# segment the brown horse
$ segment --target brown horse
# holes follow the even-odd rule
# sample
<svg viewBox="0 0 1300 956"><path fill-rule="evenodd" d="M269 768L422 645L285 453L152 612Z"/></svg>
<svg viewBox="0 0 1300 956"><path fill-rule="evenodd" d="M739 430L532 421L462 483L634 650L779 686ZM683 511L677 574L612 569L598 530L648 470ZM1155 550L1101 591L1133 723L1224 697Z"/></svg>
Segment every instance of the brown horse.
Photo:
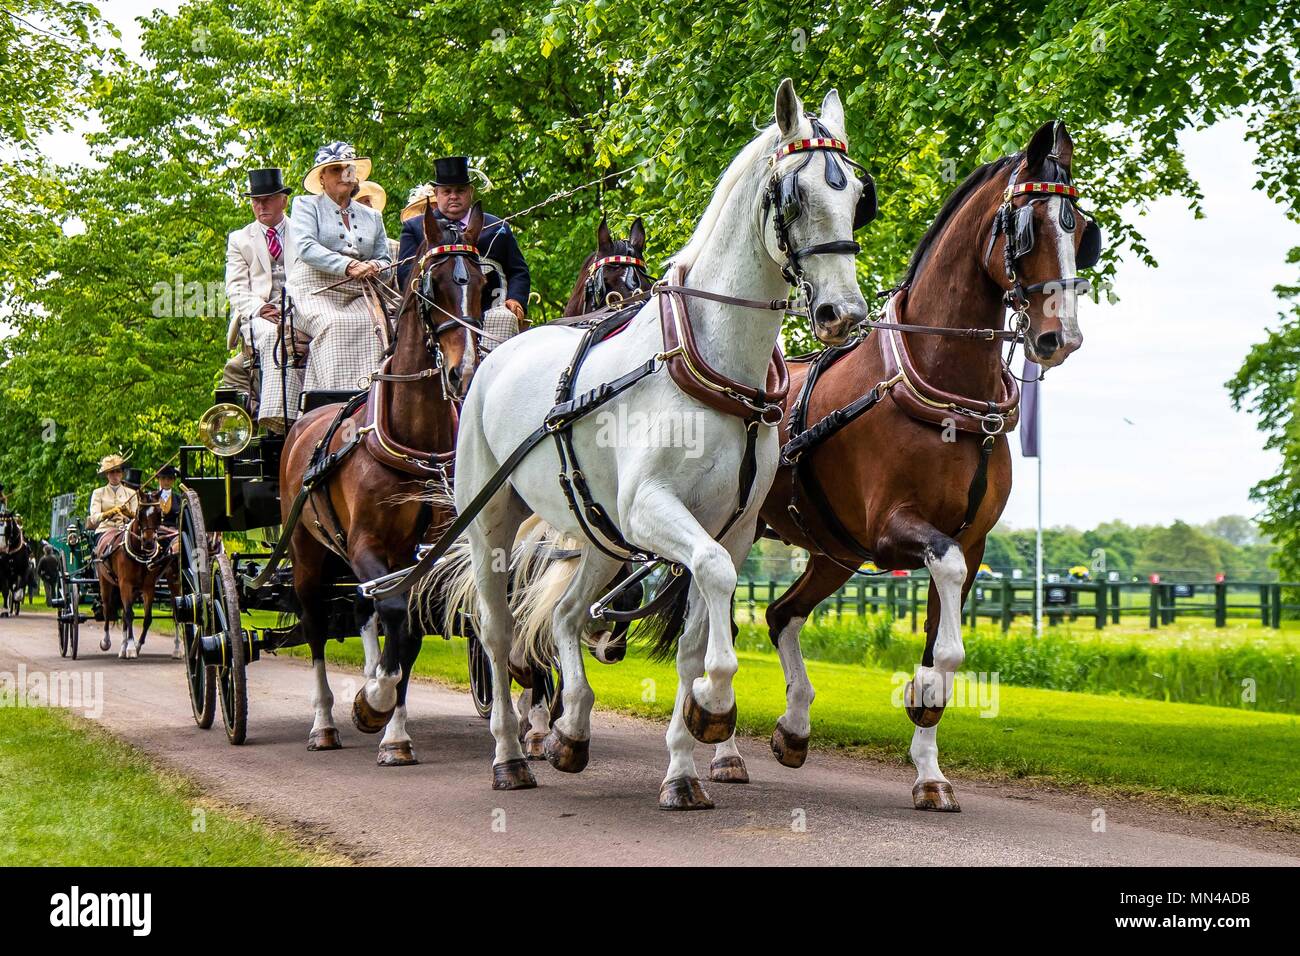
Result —
<svg viewBox="0 0 1300 956"><path fill-rule="evenodd" d="M324 648L328 636L326 606L334 586L349 568L358 580L370 580L409 565L427 530L441 526L451 515L445 508L429 503L429 488L449 488L457 418L455 403L467 393L477 358L471 327L481 322L484 279L474 247L484 222L481 207L475 203L465 229L429 214L424 215L425 239L399 310L391 356L374 376L367 402L333 429L339 405L321 407L299 418L287 435L281 462L282 511L287 526L289 511L321 444L321 453L338 453L346 444L354 449L312 491L289 541L295 590L301 607L300 623L310 647L316 676L315 717L308 744L310 750L337 749L342 745L332 717L333 697L326 678ZM366 650L366 682L354 699L353 722L360 731L373 734L385 729L377 762L383 767L417 763L406 728L405 690L424 635L410 625L405 599L398 597L374 602L358 597L355 608ZM379 655L378 631L386 638Z"/></svg>
<svg viewBox="0 0 1300 956"><path fill-rule="evenodd" d="M106 546L96 565L104 624L104 636L99 647L105 652L111 649L110 626L121 613L124 638L118 656L123 659L136 659L143 648L152 620L152 607L158 578L164 576L174 593L177 562L170 548L171 538L161 532L162 514L157 493L142 491L137 495L137 513L123 529L113 529L104 533L115 536L116 540ZM134 638L134 601L138 595L142 600L144 616L139 641Z"/></svg>
<svg viewBox="0 0 1300 956"><path fill-rule="evenodd" d="M597 249L584 260L574 287L562 313L562 317L570 317L592 312L612 302L627 298L649 288L652 282L647 270L644 258L646 236L642 219L638 217L633 222L626 240L614 239L609 231L606 218L602 217L597 230Z"/></svg>
<svg viewBox="0 0 1300 956"><path fill-rule="evenodd" d="M879 329L854 347L826 357L835 361L793 363L784 437L812 366L820 372L805 406L809 428L861 398L868 409L791 463L785 459L762 510L762 520L784 540L809 551L810 561L796 583L767 610L768 632L780 655L787 682L787 710L776 724L771 747L782 764L799 767L807 755L813 692L799 650L799 629L816 606L842 586L868 557L885 569L929 569L925 654L899 701L916 725L910 754L919 774L912 793L916 809L958 811L959 803L939 767L935 728L951 695L954 672L964 662L960 610L982 559L986 536L998 520L1011 490L1011 466L1006 434L1014 425L1019 390L1004 365L998 339ZM1085 284L1074 276L1076 268L1093 266L1100 251L1100 231L1075 208L1070 178L1072 142L1063 124L1047 123L1034 134L1025 151L979 168L953 192L920 244L886 314L887 321L947 329L1001 330L1010 304L1030 358L1044 368L1059 365L1082 341L1076 322L1077 296ZM731 740L720 746L715 766L724 776L740 759Z"/></svg>

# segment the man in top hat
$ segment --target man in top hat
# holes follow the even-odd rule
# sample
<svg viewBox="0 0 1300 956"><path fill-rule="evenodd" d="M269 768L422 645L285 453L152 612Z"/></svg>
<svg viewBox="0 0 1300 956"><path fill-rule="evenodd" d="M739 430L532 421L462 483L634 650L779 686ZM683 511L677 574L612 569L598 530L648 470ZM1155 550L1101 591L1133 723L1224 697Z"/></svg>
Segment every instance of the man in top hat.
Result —
<svg viewBox="0 0 1300 956"><path fill-rule="evenodd" d="M485 331L502 336L501 331L494 331L494 312L508 319L515 332L525 321L530 289L530 272L509 224L485 212L484 223L477 242L478 251L487 269L487 285L485 289ZM466 226L475 198L468 158L461 155L436 159L432 200L417 199L402 212L403 225L398 255L399 262L414 256L424 240L423 207L426 202L432 207L432 215ZM405 290L415 264L413 260L398 267L399 289ZM486 349L495 342L484 342Z"/></svg>
<svg viewBox="0 0 1300 956"><path fill-rule="evenodd" d="M175 480L179 473L174 465L166 464L155 473L159 487L159 505L162 516L162 523L165 528L178 530L179 512L179 496L174 488Z"/></svg>
<svg viewBox="0 0 1300 956"><path fill-rule="evenodd" d="M295 359L295 345L301 353L302 343L295 343L281 316L282 292L295 259L291 220L285 212L291 190L285 186L280 168L262 168L249 171L249 189L243 195L249 199L255 221L229 234L227 245L226 292L231 312L227 343L231 349L243 342L241 354L227 363L222 385L248 391L256 420L266 431L283 432L285 427L284 400L296 409L303 374Z"/></svg>
<svg viewBox="0 0 1300 956"><path fill-rule="evenodd" d="M119 454L110 454L101 460L98 473L107 480L107 484L95 489L91 497L87 528L93 531L106 531L124 528L136 512L136 494L124 482L124 466L127 458Z"/></svg>

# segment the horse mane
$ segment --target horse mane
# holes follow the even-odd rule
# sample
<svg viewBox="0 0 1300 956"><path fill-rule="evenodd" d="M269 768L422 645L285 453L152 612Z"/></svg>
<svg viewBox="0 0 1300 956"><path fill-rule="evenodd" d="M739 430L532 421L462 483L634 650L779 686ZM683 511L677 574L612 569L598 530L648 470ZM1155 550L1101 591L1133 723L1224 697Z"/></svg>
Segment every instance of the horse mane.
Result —
<svg viewBox="0 0 1300 956"><path fill-rule="evenodd" d="M599 255L597 250L588 255L584 260L578 274L574 287L562 313L564 315L576 315L583 311L585 300L585 289L588 271Z"/></svg>
<svg viewBox="0 0 1300 956"><path fill-rule="evenodd" d="M672 262L689 271L711 238L715 227L731 195L760 158L773 149L777 135L777 126L772 124L756 137L735 157L721 177L709 203L687 244L672 258Z"/></svg>
<svg viewBox="0 0 1300 956"><path fill-rule="evenodd" d="M936 217L916 247L901 285L905 287L914 281L926 257L956 212L964 206L970 195L1000 173L1004 173L1023 159L1024 153L1016 153L985 164L975 169L947 198Z"/></svg>

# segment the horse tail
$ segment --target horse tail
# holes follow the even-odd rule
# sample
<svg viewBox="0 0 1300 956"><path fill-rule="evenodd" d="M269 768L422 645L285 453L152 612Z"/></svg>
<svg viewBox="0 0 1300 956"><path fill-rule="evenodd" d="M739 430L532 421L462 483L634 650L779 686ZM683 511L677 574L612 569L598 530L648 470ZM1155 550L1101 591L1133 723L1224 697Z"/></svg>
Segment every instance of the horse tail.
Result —
<svg viewBox="0 0 1300 956"><path fill-rule="evenodd" d="M689 608L690 572L683 571L681 575L664 582L661 586L675 589L675 593L665 607L654 613L643 618L628 636L648 644L650 660L664 661L675 657Z"/></svg>

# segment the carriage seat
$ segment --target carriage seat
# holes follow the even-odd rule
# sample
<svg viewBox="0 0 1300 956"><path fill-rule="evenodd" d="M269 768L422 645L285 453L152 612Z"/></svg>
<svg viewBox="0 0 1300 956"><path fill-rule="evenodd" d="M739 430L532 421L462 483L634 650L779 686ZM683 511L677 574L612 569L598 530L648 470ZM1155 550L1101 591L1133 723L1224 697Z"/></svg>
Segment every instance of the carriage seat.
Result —
<svg viewBox="0 0 1300 956"><path fill-rule="evenodd" d="M316 390L302 392L300 398L300 412L306 413L325 405L345 403L361 392L354 390Z"/></svg>

